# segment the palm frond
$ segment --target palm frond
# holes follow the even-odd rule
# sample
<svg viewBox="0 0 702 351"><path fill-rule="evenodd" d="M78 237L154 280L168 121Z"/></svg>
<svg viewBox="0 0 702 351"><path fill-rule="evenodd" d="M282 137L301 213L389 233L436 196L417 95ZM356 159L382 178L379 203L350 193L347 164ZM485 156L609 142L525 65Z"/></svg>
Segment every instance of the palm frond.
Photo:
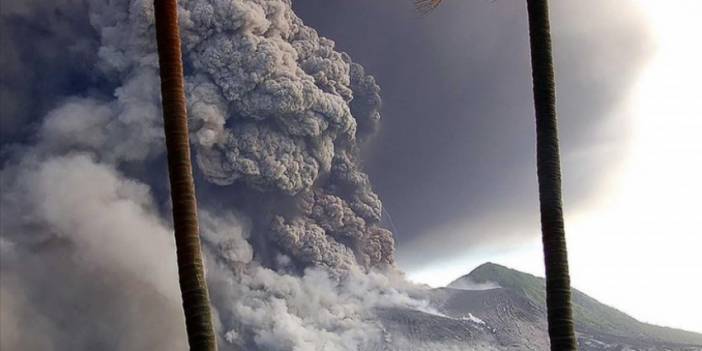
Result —
<svg viewBox="0 0 702 351"><path fill-rule="evenodd" d="M441 1L443 0L415 0L415 5L418 11L424 14L426 14L430 12L440 5Z"/></svg>

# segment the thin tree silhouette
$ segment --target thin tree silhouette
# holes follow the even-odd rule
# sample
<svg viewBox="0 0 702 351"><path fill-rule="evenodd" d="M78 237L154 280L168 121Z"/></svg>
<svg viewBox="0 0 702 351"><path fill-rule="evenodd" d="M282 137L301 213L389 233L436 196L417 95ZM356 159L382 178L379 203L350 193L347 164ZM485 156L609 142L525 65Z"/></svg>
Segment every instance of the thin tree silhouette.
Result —
<svg viewBox="0 0 702 351"><path fill-rule="evenodd" d="M543 247L545 265L549 337L552 351L570 351L577 350L577 340L575 336L571 300L571 292L561 195L561 177L558 134L555 104L555 77L553 64L548 5L548 0L527 0L533 86L537 139L537 167ZM421 13L428 13L441 4L442 0L415 0L417 8Z"/></svg>
<svg viewBox="0 0 702 351"><path fill-rule="evenodd" d="M190 349L194 351L215 351L217 348L211 313L200 243L196 201L191 164L181 47L176 0L155 0L156 31L160 69L162 102L173 213L179 280L186 323L186 327Z"/></svg>

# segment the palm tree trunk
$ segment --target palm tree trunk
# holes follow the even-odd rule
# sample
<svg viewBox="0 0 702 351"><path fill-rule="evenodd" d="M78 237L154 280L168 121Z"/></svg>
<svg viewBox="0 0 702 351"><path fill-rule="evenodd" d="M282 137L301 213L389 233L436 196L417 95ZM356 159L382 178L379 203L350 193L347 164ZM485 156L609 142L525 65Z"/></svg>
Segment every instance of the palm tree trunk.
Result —
<svg viewBox="0 0 702 351"><path fill-rule="evenodd" d="M177 255L179 278L190 350L205 351L216 351L216 343L211 314L200 243L196 200L191 165L181 49L176 0L155 0L156 29L160 70L162 102L167 151Z"/></svg>
<svg viewBox="0 0 702 351"><path fill-rule="evenodd" d="M542 233L546 277L548 325L552 351L564 351L577 350L577 343L572 315L570 282L561 195L561 178L555 102L555 84L551 44L548 5L547 0L527 0L529 23L534 101L536 114L537 144L537 165Z"/></svg>

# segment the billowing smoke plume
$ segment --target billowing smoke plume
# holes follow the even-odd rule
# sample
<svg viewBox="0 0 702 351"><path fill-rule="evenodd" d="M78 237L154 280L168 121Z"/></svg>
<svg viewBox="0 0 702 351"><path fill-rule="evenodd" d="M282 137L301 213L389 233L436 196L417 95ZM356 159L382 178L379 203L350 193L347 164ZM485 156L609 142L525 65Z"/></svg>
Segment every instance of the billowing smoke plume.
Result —
<svg viewBox="0 0 702 351"><path fill-rule="evenodd" d="M201 227L222 349L273 350L339 350L378 349L388 342L389 334L375 316L376 309L397 306L426 309L421 290L409 285L393 267L393 234L379 226L382 207L358 161L359 143L372 135L379 120L380 91L373 78L347 56L334 50L334 43L303 24L286 0L192 0L179 2L189 108L198 180L206 188L200 193ZM2 234L0 242L2 257L2 349L47 350L89 349L112 350L176 350L185 348L166 193L159 87L152 4L151 0L66 1L50 5L31 1L10 1L3 13L3 25L29 26L50 16L51 30L76 38L76 47L48 43L47 55L66 55L84 60L61 64L79 65L94 76L86 88L55 99L49 112L32 117L33 136L21 145L3 145L2 194ZM91 30L63 25L62 18L80 18ZM24 39L12 37L15 52L28 52ZM17 70L30 72L32 61L16 60ZM3 81L3 90L15 83Z"/></svg>
<svg viewBox="0 0 702 351"><path fill-rule="evenodd" d="M283 209L278 200L272 206L264 199L246 214L254 216L258 236L267 236L265 244L274 243L280 252L305 265L347 268L356 261L366 268L393 262L392 235L377 226L382 208L376 194L372 192L367 176L358 168L357 140L371 134L379 116L379 89L371 77L345 55L334 51L333 43L302 24L285 1L185 1L180 3L186 73L196 157L199 168L208 180L222 186L241 184L256 191L263 198L284 197L288 205ZM120 79L123 85L115 90L116 100L78 103L64 108L96 110L91 125L75 120L54 122L90 127L104 119L110 121L109 131L98 130L88 141L68 135L67 139L77 146L92 148L108 147L115 149L114 156L125 160L142 159L162 147L158 107L157 69L153 33L153 9L150 1L133 1L129 3L92 4L92 22L100 32L99 69ZM327 213L335 215L334 223L326 219Z"/></svg>
<svg viewBox="0 0 702 351"><path fill-rule="evenodd" d="M293 14L288 3L281 1L194 1L183 3L183 30L187 61L193 66L188 78L198 166L209 180L222 186L240 182L266 196L273 194L287 198L289 206L281 211L279 202L254 207L252 215L256 222L257 234L268 235L267 247L273 242L282 254L305 266L320 266L345 270L358 262L366 268L393 263L393 239L389 232L377 226L382 209L377 196L371 189L367 176L359 168L356 158L357 140L371 133L379 117L379 88L360 66L351 62L348 56L334 51L334 43L318 35Z"/></svg>

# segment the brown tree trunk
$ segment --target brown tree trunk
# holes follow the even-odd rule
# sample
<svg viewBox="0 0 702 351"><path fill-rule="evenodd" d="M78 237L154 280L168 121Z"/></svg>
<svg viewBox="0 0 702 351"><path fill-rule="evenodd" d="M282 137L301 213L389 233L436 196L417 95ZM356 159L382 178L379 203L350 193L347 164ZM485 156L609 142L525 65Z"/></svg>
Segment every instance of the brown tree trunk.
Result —
<svg viewBox="0 0 702 351"><path fill-rule="evenodd" d="M213 327L200 243L196 201L191 164L181 49L176 0L155 0L156 29L160 69L162 102L167 151L176 244L179 279L190 350L205 351L216 351L216 340Z"/></svg>
<svg viewBox="0 0 702 351"><path fill-rule="evenodd" d="M549 336L551 343L551 351L564 351L577 350L577 342L574 331L571 302L571 292L561 195L561 177L555 101L555 82L551 44L548 5L547 0L527 0L531 54L534 100L536 115L537 143L537 163L543 247L545 264Z"/></svg>

